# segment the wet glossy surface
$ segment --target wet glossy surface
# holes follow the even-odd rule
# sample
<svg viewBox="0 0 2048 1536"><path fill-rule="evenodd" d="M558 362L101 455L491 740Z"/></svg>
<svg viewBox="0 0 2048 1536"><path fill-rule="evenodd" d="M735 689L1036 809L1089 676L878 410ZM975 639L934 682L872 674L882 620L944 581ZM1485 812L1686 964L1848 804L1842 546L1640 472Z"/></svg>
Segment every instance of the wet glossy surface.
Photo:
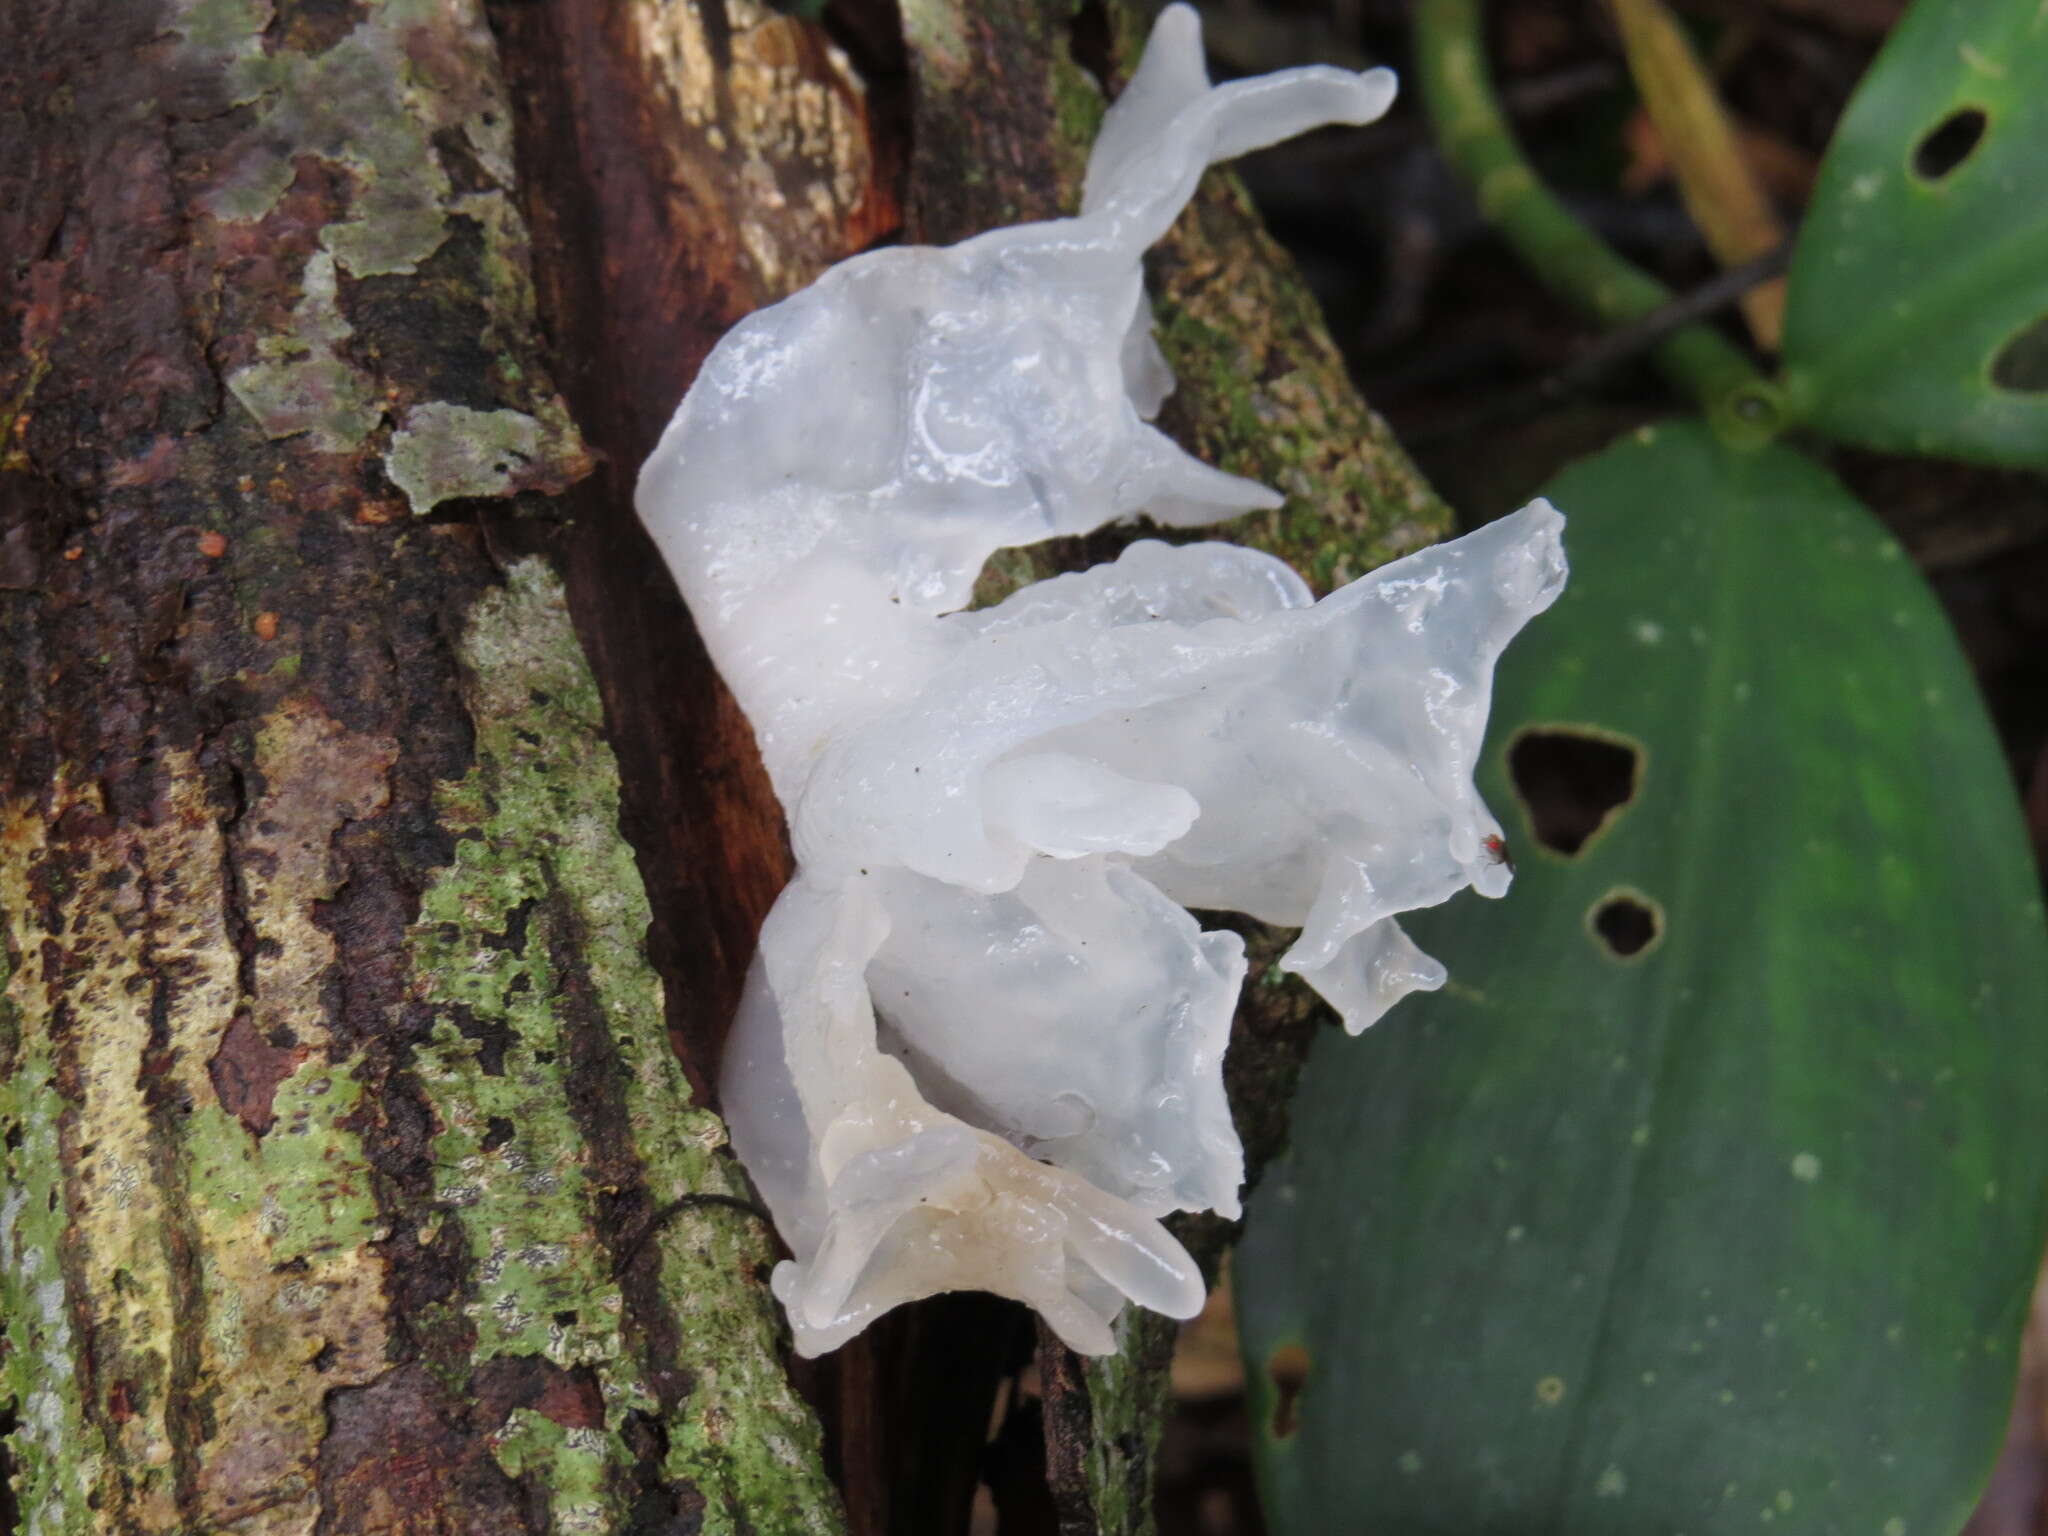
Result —
<svg viewBox="0 0 2048 1536"><path fill-rule="evenodd" d="M1408 991L1442 984L1443 970L1406 941L1393 917L1471 886L1498 896L1510 877L1485 844L1500 831L1470 785L1496 655L1562 587L1561 519L1546 503L1385 568L1318 603L1279 561L1232 545L1137 543L1115 562L1029 587L991 610L960 611L988 554L1138 514L1185 526L1279 503L1273 492L1201 465L1144 422L1173 386L1151 334L1139 263L1210 163L1323 123L1371 121L1392 98L1392 76L1310 68L1210 88L1192 11L1172 7L1102 129L1080 218L994 231L956 247L866 254L736 328L714 353L643 473L638 503L754 729L791 823L800 871L769 917L728 1054L723 1100L735 1143L796 1256L774 1278L804 1354L835 1347L888 1307L943 1290L980 1287L1029 1302L1074 1349L1102 1353L1124 1300L1189 1317L1203 1298L1194 1264L1156 1219L1173 1210L1236 1210L1243 1162L1223 1094L1220 1065L1245 961L1237 935L1202 932L1185 907L1236 909L1305 930L1286 960L1360 1029Z"/></svg>

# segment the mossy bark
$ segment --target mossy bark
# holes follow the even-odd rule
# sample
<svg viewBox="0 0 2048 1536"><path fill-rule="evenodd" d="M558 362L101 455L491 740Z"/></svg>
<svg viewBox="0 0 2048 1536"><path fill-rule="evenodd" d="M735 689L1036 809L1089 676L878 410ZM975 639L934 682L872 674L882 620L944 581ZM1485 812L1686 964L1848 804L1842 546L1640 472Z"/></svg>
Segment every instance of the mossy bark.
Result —
<svg viewBox="0 0 2048 1536"><path fill-rule="evenodd" d="M0 1019L0 1290L11 1467L24 1532L836 1531L815 1420L788 1384L764 1274L773 1246L671 1048L599 693L564 600L562 499L594 463L542 356L497 49L479 7L442 0L190 0L166 5L21 4L0 7L0 246L9 262L0 329Z"/></svg>

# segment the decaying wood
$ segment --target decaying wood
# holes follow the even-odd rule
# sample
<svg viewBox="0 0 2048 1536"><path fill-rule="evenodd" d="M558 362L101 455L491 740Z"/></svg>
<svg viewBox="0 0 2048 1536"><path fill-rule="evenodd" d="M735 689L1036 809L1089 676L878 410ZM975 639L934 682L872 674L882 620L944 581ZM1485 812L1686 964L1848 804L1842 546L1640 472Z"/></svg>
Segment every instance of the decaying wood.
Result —
<svg viewBox="0 0 2048 1536"><path fill-rule="evenodd" d="M1072 208L1088 138L1143 29L1127 10L1026 0L837 0L823 24L739 0L174 0L161 7L0 0L0 282L0 900L0 1112L7 1153L0 1263L24 1530L77 1531L954 1531L965 1524L997 1386L1033 1349L1019 1310L974 1296L906 1308L801 1378L829 1432L791 1392L762 1278L774 1248L741 1197L711 1107L719 1047L759 922L787 870L779 818L745 729L629 508L632 474L718 334L851 252L890 238L947 239ZM1230 530L1297 563L1324 589L1442 532L1444 513L1352 390L1301 286L1228 177L1213 177L1152 264L1163 338L1182 383L1166 424L1207 459L1283 487L1288 507ZM1144 1531L1172 1327L1133 1316L1122 1356L1090 1365L1043 1345L1047 1471L1064 1530ZM1250 989L1228 1066L1253 1165L1275 1146L1314 1009L1270 975ZM984 592L1114 551L1113 536L1003 559ZM1207 1262L1230 1235L1213 1219L1186 1233Z"/></svg>

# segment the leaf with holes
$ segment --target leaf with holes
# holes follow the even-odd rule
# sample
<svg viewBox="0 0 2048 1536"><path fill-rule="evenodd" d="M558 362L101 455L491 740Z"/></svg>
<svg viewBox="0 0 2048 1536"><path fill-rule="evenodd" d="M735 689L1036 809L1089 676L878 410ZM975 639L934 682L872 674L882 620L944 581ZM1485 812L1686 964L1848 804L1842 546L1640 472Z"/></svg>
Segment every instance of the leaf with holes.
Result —
<svg viewBox="0 0 2048 1536"><path fill-rule="evenodd" d="M1792 264L1785 337L1785 385L1792 412L1832 435L1869 446L2021 466L2048 464L2048 7L2035 0L1919 0L1896 30L1850 104L1831 145Z"/></svg>
<svg viewBox="0 0 2048 1536"><path fill-rule="evenodd" d="M1646 432L1569 471L1547 492L1568 515L1571 585L1504 657L1481 787L1507 827L1518 879L1501 903L1463 899L1403 921L1451 973L1443 992L1408 999L1363 1039L1320 1038L1304 1074L1290 1152L1265 1175L1235 1271L1274 1533L1754 1533L1762 1521L1818 1532L1939 1536L1961 1524L2001 1436L2048 1191L2047 939L2025 835L2001 756L1942 613L1898 547L1830 475L1787 447L1738 457L1695 423Z"/></svg>

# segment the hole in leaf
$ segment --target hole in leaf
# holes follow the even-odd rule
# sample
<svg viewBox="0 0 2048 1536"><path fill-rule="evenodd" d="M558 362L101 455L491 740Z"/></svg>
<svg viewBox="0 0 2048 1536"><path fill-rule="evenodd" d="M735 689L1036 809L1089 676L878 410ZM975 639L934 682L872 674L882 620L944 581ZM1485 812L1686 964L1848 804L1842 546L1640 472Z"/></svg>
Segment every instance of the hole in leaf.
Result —
<svg viewBox="0 0 2048 1536"><path fill-rule="evenodd" d="M1582 728L1555 726L1524 729L1509 745L1508 768L1516 793L1523 802L1535 839L1546 848L1567 857L1574 856L1635 797L1639 787L1642 752L1632 744Z"/></svg>
<svg viewBox="0 0 2048 1536"><path fill-rule="evenodd" d="M1978 146L1988 125L1988 115L1978 107L1963 107L1953 112L1922 137L1913 154L1913 168L1924 180L1937 181L1951 175Z"/></svg>
<svg viewBox="0 0 2048 1536"><path fill-rule="evenodd" d="M2003 345L1991 364L1991 379L1995 386L2010 390L2028 393L2048 393L2048 315L2043 315L2023 328Z"/></svg>
<svg viewBox="0 0 2048 1536"><path fill-rule="evenodd" d="M1271 1437L1278 1441L1290 1438L1299 1427L1298 1405L1310 1368L1310 1355L1300 1345L1288 1344L1275 1349L1267 1360L1267 1372L1277 1392L1270 1427Z"/></svg>
<svg viewBox="0 0 2048 1536"><path fill-rule="evenodd" d="M1636 891L1618 890L1603 898L1589 914L1589 926L1597 938L1615 957L1625 959L1641 955L1661 936L1663 925L1662 913L1656 904Z"/></svg>

